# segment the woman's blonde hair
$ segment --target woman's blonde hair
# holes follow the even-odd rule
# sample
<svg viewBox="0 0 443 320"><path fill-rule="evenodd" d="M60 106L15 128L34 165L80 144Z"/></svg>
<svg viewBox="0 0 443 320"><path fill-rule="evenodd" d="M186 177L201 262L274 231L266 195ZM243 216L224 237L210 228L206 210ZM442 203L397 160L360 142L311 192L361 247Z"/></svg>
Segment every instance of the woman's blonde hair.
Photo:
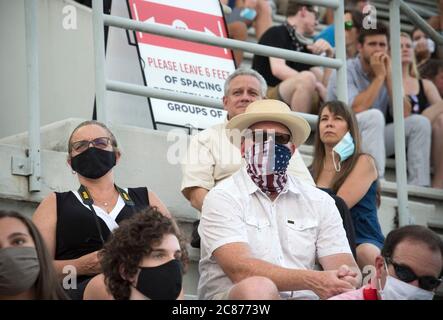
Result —
<svg viewBox="0 0 443 320"><path fill-rule="evenodd" d="M413 51L413 55L412 62L409 66L409 75L417 79L420 79L420 74L418 70L415 54L414 49ZM412 42L412 38L411 37L408 33L402 32L400 33L401 37L404 37L408 39Z"/></svg>

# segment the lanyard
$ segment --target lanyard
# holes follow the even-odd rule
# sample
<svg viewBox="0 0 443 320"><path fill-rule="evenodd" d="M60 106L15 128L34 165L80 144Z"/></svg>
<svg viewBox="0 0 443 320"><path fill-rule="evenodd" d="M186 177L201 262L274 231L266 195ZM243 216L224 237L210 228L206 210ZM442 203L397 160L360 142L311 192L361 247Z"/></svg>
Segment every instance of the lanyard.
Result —
<svg viewBox="0 0 443 320"><path fill-rule="evenodd" d="M104 240L102 231L101 226L98 219L98 216L93 206L94 201L90 194L88 190L85 186L81 185L78 190L78 192L84 204L88 206L93 213L94 218L96 225L102 244L104 245L105 241ZM135 204L127 192L116 185L114 184L115 188L118 192L119 194L122 198L126 205L130 206L134 209Z"/></svg>

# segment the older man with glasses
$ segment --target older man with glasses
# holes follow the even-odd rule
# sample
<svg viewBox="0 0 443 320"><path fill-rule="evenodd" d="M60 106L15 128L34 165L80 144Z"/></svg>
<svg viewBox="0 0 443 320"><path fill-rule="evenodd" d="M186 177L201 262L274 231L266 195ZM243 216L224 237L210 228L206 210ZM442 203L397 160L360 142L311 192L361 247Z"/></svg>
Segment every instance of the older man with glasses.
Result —
<svg viewBox="0 0 443 320"><path fill-rule="evenodd" d="M437 287L441 284L441 279L443 263L443 243L440 237L436 233L425 227L417 225L409 225L392 231L387 235L381 255L376 258L375 263L375 272L369 284L357 290L348 292L342 294L331 298L331 300L432 300Z"/></svg>

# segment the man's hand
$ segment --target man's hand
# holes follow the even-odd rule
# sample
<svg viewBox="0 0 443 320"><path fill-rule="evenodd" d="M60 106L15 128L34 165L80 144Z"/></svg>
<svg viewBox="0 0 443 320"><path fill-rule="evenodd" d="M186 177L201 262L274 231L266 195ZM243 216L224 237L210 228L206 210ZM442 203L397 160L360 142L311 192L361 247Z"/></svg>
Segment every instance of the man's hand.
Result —
<svg viewBox="0 0 443 320"><path fill-rule="evenodd" d="M386 79L387 73L387 65L390 65L390 59L388 55L382 52L375 52L370 58L370 65L372 72L375 77L379 77L385 79Z"/></svg>
<svg viewBox="0 0 443 320"><path fill-rule="evenodd" d="M333 57L334 55L334 51L330 44L326 40L322 39L320 39L311 45L308 45L307 48L314 54L319 55L323 53L325 53L327 57Z"/></svg>
<svg viewBox="0 0 443 320"><path fill-rule="evenodd" d="M355 289L355 286L351 284L346 280L340 279L338 275L338 270L333 270L329 271L319 271L315 272L314 278L306 279L307 287L313 291L322 299L326 299L344 292L350 291ZM346 271L341 274L348 274L348 275L343 277L351 277Z"/></svg>
<svg viewBox="0 0 443 320"><path fill-rule="evenodd" d="M359 274L351 269L350 267L346 265L341 265L337 271L337 274L338 278L347 282L356 288L360 286L360 283Z"/></svg>

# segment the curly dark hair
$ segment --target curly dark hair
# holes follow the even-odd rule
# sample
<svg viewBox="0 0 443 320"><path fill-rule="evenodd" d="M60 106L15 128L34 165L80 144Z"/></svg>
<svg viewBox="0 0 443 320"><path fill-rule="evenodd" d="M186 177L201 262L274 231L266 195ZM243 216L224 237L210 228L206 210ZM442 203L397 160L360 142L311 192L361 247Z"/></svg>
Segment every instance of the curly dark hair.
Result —
<svg viewBox="0 0 443 320"><path fill-rule="evenodd" d="M144 256L148 255L152 252L152 248L161 243L164 235L172 234L178 238L182 254L180 259L185 271L188 263L188 257L185 242L182 238L178 227L174 220L163 215L154 207L150 207L139 212L129 219L125 220L113 233L100 254L102 268L107 288L116 300L129 300L131 289L131 282L127 279L135 276L138 270L139 265ZM125 280L122 276L121 271L125 274Z"/></svg>

